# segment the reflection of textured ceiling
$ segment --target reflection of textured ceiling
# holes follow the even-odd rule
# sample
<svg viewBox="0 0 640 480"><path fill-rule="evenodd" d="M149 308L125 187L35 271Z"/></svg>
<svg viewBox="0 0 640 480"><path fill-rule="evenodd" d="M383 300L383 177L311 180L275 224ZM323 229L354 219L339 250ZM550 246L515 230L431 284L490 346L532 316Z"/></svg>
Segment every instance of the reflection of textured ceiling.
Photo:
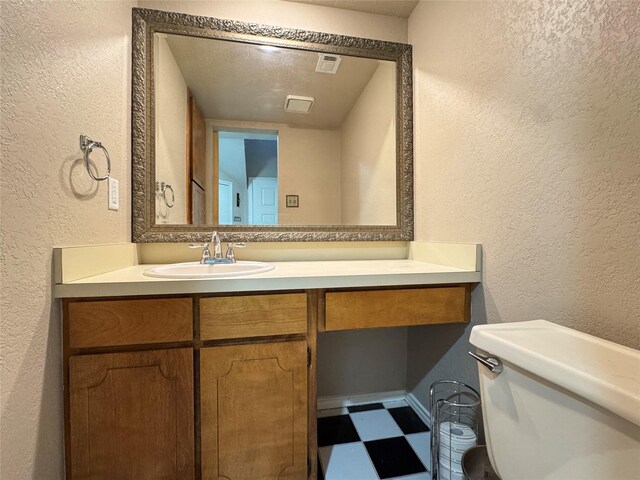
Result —
<svg viewBox="0 0 640 480"><path fill-rule="evenodd" d="M405 18L408 18L420 0L285 0L291 2L312 4L316 5L357 11Z"/></svg>
<svg viewBox="0 0 640 480"><path fill-rule="evenodd" d="M339 128L377 67L379 60L343 56L337 74L315 73L318 53L292 49L265 47L235 42L174 35L167 35L167 41L185 80L206 118L282 123L298 127L325 128ZM287 95L314 96L315 101L310 113L304 114L284 112L284 103ZM389 95L395 95L394 85L389 85Z"/></svg>

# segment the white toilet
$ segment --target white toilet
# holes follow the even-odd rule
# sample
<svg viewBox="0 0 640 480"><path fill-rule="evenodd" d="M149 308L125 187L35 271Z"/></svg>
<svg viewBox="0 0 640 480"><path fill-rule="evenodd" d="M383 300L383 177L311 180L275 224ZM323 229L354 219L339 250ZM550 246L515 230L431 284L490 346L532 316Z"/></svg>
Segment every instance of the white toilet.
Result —
<svg viewBox="0 0 640 480"><path fill-rule="evenodd" d="M630 480L640 478L640 351L607 341L543 320L474 326L469 340L478 350L480 389L487 447L492 465L502 480L541 480L545 479L568 480Z"/></svg>

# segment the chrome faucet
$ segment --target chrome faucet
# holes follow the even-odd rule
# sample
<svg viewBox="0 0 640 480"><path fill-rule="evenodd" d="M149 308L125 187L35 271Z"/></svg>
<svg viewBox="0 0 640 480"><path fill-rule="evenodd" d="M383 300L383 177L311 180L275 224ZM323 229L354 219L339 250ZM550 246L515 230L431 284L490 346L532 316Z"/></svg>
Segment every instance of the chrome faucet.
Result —
<svg viewBox="0 0 640 480"><path fill-rule="evenodd" d="M229 263L231 262L223 258L221 248L221 241L219 235L217 231L213 231L211 241L203 244L190 244L188 248L202 248L202 252L200 262L200 264ZM212 257L209 247L212 243L214 252Z"/></svg>
<svg viewBox="0 0 640 480"><path fill-rule="evenodd" d="M211 256L209 248L209 243L204 242L206 243L202 244L189 244L189 248L202 248L202 251L200 260L199 264L204 264L211 263Z"/></svg>
<svg viewBox="0 0 640 480"><path fill-rule="evenodd" d="M223 259L222 255L221 246L221 242L220 237L217 231L213 231L211 239L211 243L213 244L214 253L213 257L214 261Z"/></svg>

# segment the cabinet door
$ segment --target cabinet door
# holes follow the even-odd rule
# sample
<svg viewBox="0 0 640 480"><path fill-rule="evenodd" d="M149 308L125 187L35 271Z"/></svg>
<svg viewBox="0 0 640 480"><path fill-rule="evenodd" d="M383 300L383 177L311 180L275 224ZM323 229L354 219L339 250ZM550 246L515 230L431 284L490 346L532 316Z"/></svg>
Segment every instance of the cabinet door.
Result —
<svg viewBox="0 0 640 480"><path fill-rule="evenodd" d="M152 479L194 479L193 349L169 349L153 351L73 356L69 358L69 381L70 475L71 479L129 479L133 480Z"/></svg>
<svg viewBox="0 0 640 480"><path fill-rule="evenodd" d="M202 463L203 479L253 480L304 479L307 475L307 348L305 340L290 342L213 347L201 349Z"/></svg>

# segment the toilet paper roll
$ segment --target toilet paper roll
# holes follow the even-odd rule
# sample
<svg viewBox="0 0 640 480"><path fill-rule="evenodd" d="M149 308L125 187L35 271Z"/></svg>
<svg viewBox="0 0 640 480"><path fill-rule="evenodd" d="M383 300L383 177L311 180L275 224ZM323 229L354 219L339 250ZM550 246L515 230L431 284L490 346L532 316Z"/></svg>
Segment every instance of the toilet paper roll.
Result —
<svg viewBox="0 0 640 480"><path fill-rule="evenodd" d="M439 463L439 472L438 470L440 480L464 480L464 475L462 471L458 471L449 469L445 464Z"/></svg>
<svg viewBox="0 0 640 480"><path fill-rule="evenodd" d="M477 444L477 435L471 427L467 425L453 422L444 422L440 424L439 431L440 432L439 439L441 445L445 447L453 449L460 452L463 452Z"/></svg>
<svg viewBox="0 0 640 480"><path fill-rule="evenodd" d="M444 460L446 465L448 465L449 461L456 464L461 465L462 460L462 456L463 456L467 449L461 451L455 449L443 448L442 445L439 452L442 461Z"/></svg>

